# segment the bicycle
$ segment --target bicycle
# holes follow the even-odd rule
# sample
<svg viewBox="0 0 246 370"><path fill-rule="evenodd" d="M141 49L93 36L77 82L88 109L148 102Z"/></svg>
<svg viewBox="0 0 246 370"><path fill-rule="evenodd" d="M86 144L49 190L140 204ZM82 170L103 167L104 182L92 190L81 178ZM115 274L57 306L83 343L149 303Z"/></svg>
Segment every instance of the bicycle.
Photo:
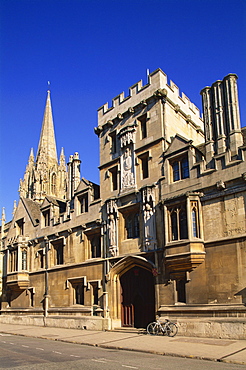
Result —
<svg viewBox="0 0 246 370"><path fill-rule="evenodd" d="M161 334L166 335L170 337L174 337L177 333L178 332L178 328L176 323L173 323L169 320L167 318L165 322L161 322L158 318L156 321L157 322L152 322L148 324L147 329L147 333L151 335L157 335Z"/></svg>

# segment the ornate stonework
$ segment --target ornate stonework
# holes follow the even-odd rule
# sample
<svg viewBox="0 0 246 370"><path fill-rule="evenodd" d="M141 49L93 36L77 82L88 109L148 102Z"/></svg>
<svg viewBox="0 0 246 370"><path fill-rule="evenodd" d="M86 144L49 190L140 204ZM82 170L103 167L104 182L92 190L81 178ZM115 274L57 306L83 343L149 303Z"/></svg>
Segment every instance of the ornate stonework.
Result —
<svg viewBox="0 0 246 370"><path fill-rule="evenodd" d="M135 179L134 156L134 152L135 134L136 132L135 125L132 125L125 128L123 128L120 132L121 156L121 190L126 190L135 186Z"/></svg>
<svg viewBox="0 0 246 370"><path fill-rule="evenodd" d="M115 257L118 255L117 238L117 204L115 200L109 200L107 204L107 217L108 215L107 222L108 243L108 250L111 257Z"/></svg>
<svg viewBox="0 0 246 370"><path fill-rule="evenodd" d="M156 229L155 208L155 198L154 189L149 187L145 187L142 191L143 212L144 224L144 250L154 250L156 247L157 242L156 239Z"/></svg>

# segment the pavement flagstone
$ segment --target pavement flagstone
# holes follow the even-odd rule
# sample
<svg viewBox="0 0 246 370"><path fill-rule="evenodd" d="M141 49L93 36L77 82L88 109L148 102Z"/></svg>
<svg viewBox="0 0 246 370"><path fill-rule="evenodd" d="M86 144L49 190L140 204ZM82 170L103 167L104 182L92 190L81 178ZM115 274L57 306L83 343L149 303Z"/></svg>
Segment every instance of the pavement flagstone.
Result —
<svg viewBox="0 0 246 370"><path fill-rule="evenodd" d="M246 340L234 340L207 338L203 338L178 336L172 338L164 336L152 336L141 332L137 333L110 331L96 331L76 329L59 328L25 325L0 323L0 333L7 333L13 335L20 335L74 343L108 348L120 349L164 355L201 359L233 363L246 365Z"/></svg>

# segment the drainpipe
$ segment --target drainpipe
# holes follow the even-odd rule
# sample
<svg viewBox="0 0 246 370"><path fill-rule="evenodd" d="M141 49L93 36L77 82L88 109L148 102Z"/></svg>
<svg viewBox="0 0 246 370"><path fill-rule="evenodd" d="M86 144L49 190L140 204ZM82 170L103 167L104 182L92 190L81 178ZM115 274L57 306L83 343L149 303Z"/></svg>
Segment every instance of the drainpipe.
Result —
<svg viewBox="0 0 246 370"><path fill-rule="evenodd" d="M44 326L46 326L46 319L48 315L49 298L49 294L48 277L48 255L49 245L48 238L46 237L44 238L45 244L45 285L44 302Z"/></svg>
<svg viewBox="0 0 246 370"><path fill-rule="evenodd" d="M107 225L106 221L103 221L102 226L103 224L103 237L102 235L103 243L103 317L106 318L107 318L108 314L108 297L107 286L106 277L108 272L107 265Z"/></svg>

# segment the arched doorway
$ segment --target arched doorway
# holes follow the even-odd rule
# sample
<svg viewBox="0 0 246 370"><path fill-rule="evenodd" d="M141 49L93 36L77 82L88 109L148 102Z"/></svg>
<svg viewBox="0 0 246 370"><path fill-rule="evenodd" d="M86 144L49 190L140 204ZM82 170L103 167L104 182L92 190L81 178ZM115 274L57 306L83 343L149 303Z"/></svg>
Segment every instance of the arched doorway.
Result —
<svg viewBox="0 0 246 370"><path fill-rule="evenodd" d="M121 289L121 316L122 326L134 327L139 328L146 328L149 322L154 321L155 317L155 304L154 281L154 277L150 271L142 267L138 266L134 266L121 275L120 279Z"/></svg>

